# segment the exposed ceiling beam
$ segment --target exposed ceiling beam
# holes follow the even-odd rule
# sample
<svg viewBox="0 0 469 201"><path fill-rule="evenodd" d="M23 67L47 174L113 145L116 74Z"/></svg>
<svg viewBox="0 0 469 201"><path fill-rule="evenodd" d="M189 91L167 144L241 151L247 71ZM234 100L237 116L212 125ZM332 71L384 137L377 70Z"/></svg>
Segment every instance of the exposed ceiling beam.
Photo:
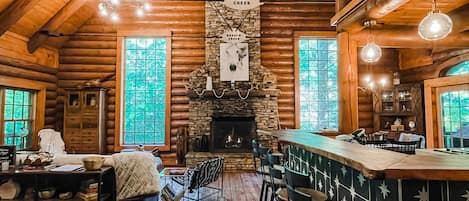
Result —
<svg viewBox="0 0 469 201"><path fill-rule="evenodd" d="M469 15L469 4L467 4L454 10L449 13L449 15L451 18L453 22L453 32L458 33L468 30L469 30L469 21L468 23Z"/></svg>
<svg viewBox="0 0 469 201"><path fill-rule="evenodd" d="M447 37L441 40L435 41L428 41L423 39L418 35L417 28L413 27L389 28L383 27L383 30L373 30L372 34L375 42L382 47L389 48L441 48L469 48L469 33L455 33L451 34ZM357 41L358 46L363 46L367 43L369 31L362 31L352 35L353 40Z"/></svg>
<svg viewBox="0 0 469 201"><path fill-rule="evenodd" d="M0 14L0 36L2 35L13 25L30 10L40 1L38 0L15 0L9 7Z"/></svg>
<svg viewBox="0 0 469 201"><path fill-rule="evenodd" d="M31 54L33 52L47 41L48 37L49 37L48 34L45 34L44 31L53 32L57 32L57 31L61 25L65 22L83 6L87 1L88 0L70 0L56 15L49 20L46 24L33 34L28 43L28 50Z"/></svg>
<svg viewBox="0 0 469 201"><path fill-rule="evenodd" d="M363 23L365 20L372 19L379 19L387 15L400 7L411 0L353 0L332 18L331 19L331 25L336 26L338 32L348 31L348 32L352 33L360 31L364 28Z"/></svg>

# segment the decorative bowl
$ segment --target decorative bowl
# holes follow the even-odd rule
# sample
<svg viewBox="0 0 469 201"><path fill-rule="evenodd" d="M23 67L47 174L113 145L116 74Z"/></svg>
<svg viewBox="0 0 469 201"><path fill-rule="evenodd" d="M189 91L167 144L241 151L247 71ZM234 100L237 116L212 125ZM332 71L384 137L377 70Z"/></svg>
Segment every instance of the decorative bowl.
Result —
<svg viewBox="0 0 469 201"><path fill-rule="evenodd" d="M85 169L90 171L94 170L98 170L102 167L104 162L104 158L103 157L95 156L92 156L88 157L84 157L82 161Z"/></svg>
<svg viewBox="0 0 469 201"><path fill-rule="evenodd" d="M49 199L54 197L56 192L56 188L52 187L48 188L47 188L39 190L38 194L39 198L44 199Z"/></svg>

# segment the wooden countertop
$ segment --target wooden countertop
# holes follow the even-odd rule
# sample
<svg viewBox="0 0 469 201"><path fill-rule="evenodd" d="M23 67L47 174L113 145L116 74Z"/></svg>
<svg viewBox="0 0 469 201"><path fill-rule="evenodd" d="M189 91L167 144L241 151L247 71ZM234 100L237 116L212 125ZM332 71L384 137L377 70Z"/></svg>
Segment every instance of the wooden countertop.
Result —
<svg viewBox="0 0 469 201"><path fill-rule="evenodd" d="M358 170L362 172L368 179L411 179L434 180L446 180L469 181L469 156L459 155L443 155L439 154L409 155L376 148L367 147L362 145L339 141L305 131L293 130L276 131L272 134L278 136L280 142L297 146L305 149L311 152L334 160Z"/></svg>

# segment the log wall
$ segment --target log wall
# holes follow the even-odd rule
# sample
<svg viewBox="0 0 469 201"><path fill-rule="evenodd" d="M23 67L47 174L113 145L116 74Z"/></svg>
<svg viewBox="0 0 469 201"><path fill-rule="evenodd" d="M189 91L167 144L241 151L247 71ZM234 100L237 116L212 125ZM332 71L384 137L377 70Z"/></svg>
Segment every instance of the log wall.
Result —
<svg viewBox="0 0 469 201"><path fill-rule="evenodd" d="M295 90L294 57L294 31L330 31L336 30L330 26L330 19L335 13L335 4L313 3L306 3L300 4L293 2L266 2L261 8L261 64L277 75L278 86L282 93L278 98L280 123L282 128L295 128Z"/></svg>
<svg viewBox="0 0 469 201"><path fill-rule="evenodd" d="M140 19L134 17L134 13L130 10L121 12L121 21L115 25L99 17L93 17L80 27L75 36L70 39L60 50L60 64L58 76L59 89L58 107L58 119L62 120L63 106L63 88L70 87L89 79L95 79L115 71L116 33L120 31L133 30L139 30L172 31L172 55L171 62L172 66L171 79L171 153L163 155L163 157L174 157L176 149L176 128L188 126L189 100L184 89L184 80L188 79L189 73L205 63L205 1L155 1L153 5L152 14ZM334 3L311 3L303 4L271 2L266 2L261 8L261 30L262 34L261 43L261 49L262 65L270 69L278 76L279 86L282 91L279 101L279 110L282 127L294 128L295 119L294 110L294 40L293 35L294 31L329 31L334 29L329 26L329 20L334 14ZM107 152L114 152L114 118L116 110L114 103L115 99L115 80L106 83L105 85L110 88L107 121Z"/></svg>
<svg viewBox="0 0 469 201"><path fill-rule="evenodd" d="M189 73L205 63L205 44L204 40L205 24L205 2L201 1L194 2L188 1L171 1L165 2L159 1L153 3L152 13L141 19L135 18L133 11L122 11L120 23L114 25L107 20L97 16L87 21L77 32L60 50L60 64L58 76L59 88L58 114L62 120L63 112L63 88L71 87L86 80L100 78L110 73L114 73L116 69L116 33L120 31L136 30L167 31L172 31L172 42L171 63L172 67L171 78L171 149L171 153L163 154L163 158L168 157L175 158L176 146L176 132L178 127L187 127L189 116L188 99L184 86L184 80L188 79ZM115 128L114 116L117 111L115 104L115 89L116 79L103 84L110 89L108 93L108 99L106 127L107 140L107 153L115 152L114 146ZM171 164L174 160L164 162Z"/></svg>
<svg viewBox="0 0 469 201"><path fill-rule="evenodd" d="M399 52L395 49L382 49L382 56L380 60L375 63L366 63L359 59L358 71L359 81L359 86L366 86L366 83L364 81L365 76L370 76L371 79L375 81L375 86L377 86L379 81L384 78L387 82L385 87L390 87L392 83L392 76L393 72L399 71ZM369 91L363 90L359 90L358 97L358 110L359 128L365 128L367 133L371 133L374 131L373 114L373 94ZM360 49L357 51L360 52Z"/></svg>

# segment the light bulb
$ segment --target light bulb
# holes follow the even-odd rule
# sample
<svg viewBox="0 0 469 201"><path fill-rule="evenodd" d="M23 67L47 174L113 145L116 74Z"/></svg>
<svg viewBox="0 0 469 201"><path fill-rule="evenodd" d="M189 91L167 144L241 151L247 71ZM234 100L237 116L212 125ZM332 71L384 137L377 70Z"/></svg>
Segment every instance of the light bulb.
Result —
<svg viewBox="0 0 469 201"><path fill-rule="evenodd" d="M138 17L142 17L144 14L144 10L141 8L137 8L136 10L136 14Z"/></svg>
<svg viewBox="0 0 469 201"><path fill-rule="evenodd" d="M104 9L100 9L100 14L103 16L108 16L109 14L106 8L102 8Z"/></svg>
<svg viewBox="0 0 469 201"><path fill-rule="evenodd" d="M368 83L372 80L371 79L369 75L364 78L364 79L366 83Z"/></svg>
<svg viewBox="0 0 469 201"><path fill-rule="evenodd" d="M119 17L117 13L113 12L114 13L111 13L110 17L111 15L111 20L115 22L119 21Z"/></svg>
<svg viewBox="0 0 469 201"><path fill-rule="evenodd" d="M369 85L369 88L373 89L374 88L374 84L375 83L371 82L367 85Z"/></svg>
<svg viewBox="0 0 469 201"><path fill-rule="evenodd" d="M383 87L384 87L386 83L386 79L384 78L383 77L380 81L380 82L382 86Z"/></svg>
<svg viewBox="0 0 469 201"><path fill-rule="evenodd" d="M118 0L111 0L110 2L115 5L117 5L121 2Z"/></svg>
<svg viewBox="0 0 469 201"><path fill-rule="evenodd" d="M143 7L145 7L143 8L147 11L150 11L151 9L151 5L147 2L145 2Z"/></svg>
<svg viewBox="0 0 469 201"><path fill-rule="evenodd" d="M437 40L445 38L452 30L453 23L450 17L447 15L443 13L437 12L432 11L421 21L418 28L418 32L421 38L425 39L426 40Z"/></svg>
<svg viewBox="0 0 469 201"><path fill-rule="evenodd" d="M373 42L370 42L364 46L361 51L360 54L361 59L366 62L375 62L379 60L382 55L382 53L381 49L378 45Z"/></svg>

